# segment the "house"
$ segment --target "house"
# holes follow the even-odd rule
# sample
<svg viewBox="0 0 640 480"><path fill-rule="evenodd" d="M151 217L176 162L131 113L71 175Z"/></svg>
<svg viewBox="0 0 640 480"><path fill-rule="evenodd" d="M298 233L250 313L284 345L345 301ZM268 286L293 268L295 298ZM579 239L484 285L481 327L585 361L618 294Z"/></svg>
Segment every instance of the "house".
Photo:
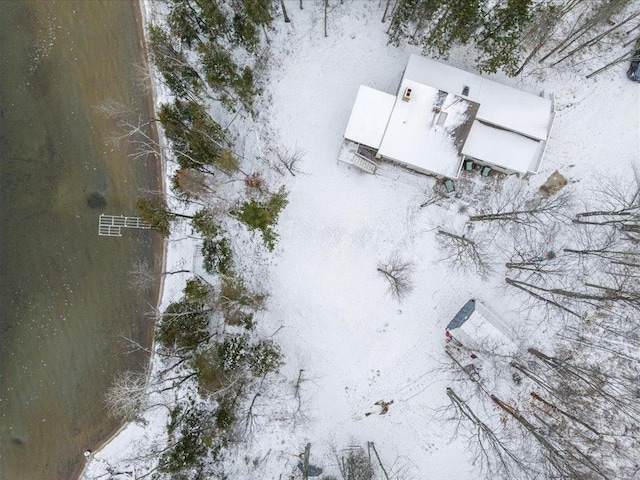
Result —
<svg viewBox="0 0 640 480"><path fill-rule="evenodd" d="M445 330L445 335L448 342L458 346L464 346L472 350L495 353L500 355L511 356L516 352L517 348L511 337L511 333L505 322L496 314L479 301L472 299L466 303L448 324Z"/></svg>
<svg viewBox="0 0 640 480"><path fill-rule="evenodd" d="M491 169L506 173L537 173L544 155L555 116L553 99L524 92L428 58L411 54L396 96L360 85L345 132L339 159L357 166L367 172L374 173L379 159L386 159L418 172L451 179L458 178L463 166L480 165L487 174Z"/></svg>

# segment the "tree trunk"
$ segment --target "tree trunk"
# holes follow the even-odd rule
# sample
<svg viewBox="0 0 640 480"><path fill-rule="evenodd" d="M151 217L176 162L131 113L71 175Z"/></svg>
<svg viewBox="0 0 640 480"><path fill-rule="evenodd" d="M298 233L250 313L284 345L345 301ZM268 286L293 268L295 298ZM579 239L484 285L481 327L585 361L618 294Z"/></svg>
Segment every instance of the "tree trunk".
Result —
<svg viewBox="0 0 640 480"><path fill-rule="evenodd" d="M310 452L311 447L311 443L307 443L305 449L303 460L303 465L302 470L303 480L308 480L308 471Z"/></svg>
<svg viewBox="0 0 640 480"><path fill-rule="evenodd" d="M583 319L583 315L580 314L551 299L549 299L533 291L532 288L546 292L550 291L549 290L524 282L523 282L506 277L505 281L507 284L526 292L530 295L537 299L554 306L566 312L576 316Z"/></svg>
<svg viewBox="0 0 640 480"><path fill-rule="evenodd" d="M527 64L531 61L544 45L548 39L548 37L547 37L536 45L531 52L526 58L516 72L514 76L517 76L522 73Z"/></svg>
<svg viewBox="0 0 640 480"><path fill-rule="evenodd" d="M369 443L372 448L380 466L386 479L387 480L391 479L390 478L385 468L382 463L377 451L373 442L371 442Z"/></svg>
<svg viewBox="0 0 640 480"><path fill-rule="evenodd" d="M587 79L591 78L596 75L603 72L609 68L625 61L629 61L634 60L634 55L629 56L629 54L625 54L619 57L614 60L608 64L590 73L586 77Z"/></svg>
<svg viewBox="0 0 640 480"><path fill-rule="evenodd" d="M382 19L382 23L385 23L387 14L390 6L391 0L386 0L385 8L384 10Z"/></svg>
<svg viewBox="0 0 640 480"><path fill-rule="evenodd" d="M555 388L540 377L534 373L524 366L516 362L511 362L511 366L515 369L522 373L538 385L543 388L555 397L560 398Z"/></svg>
<svg viewBox="0 0 640 480"><path fill-rule="evenodd" d="M492 401L499 407L515 419L529 431L543 447L549 451L553 455L557 457L563 457L562 453L544 437L538 432L536 428L514 409L494 395L491 395Z"/></svg>
<svg viewBox="0 0 640 480"><path fill-rule="evenodd" d="M327 23L328 5L328 1L330 0L324 0L324 36L325 38L328 36L327 27Z"/></svg>
<svg viewBox="0 0 640 480"><path fill-rule="evenodd" d="M621 26L627 23L637 17L640 16L640 12L631 15L618 24L584 43L575 48L569 52L564 56L555 62L550 65L554 66L561 62L570 57L579 51L598 42L601 39Z"/></svg>
<svg viewBox="0 0 640 480"><path fill-rule="evenodd" d="M438 234L446 236L447 236L460 242L461 243L472 245L475 245L475 242L466 238L465 236L456 235L442 229L438 229L437 235Z"/></svg>
<svg viewBox="0 0 640 480"><path fill-rule="evenodd" d="M474 215L469 217L469 221L489 221L502 219L513 220L517 220L519 215L527 215L544 212L546 210L521 210L515 211L488 214Z"/></svg>
<svg viewBox="0 0 640 480"><path fill-rule="evenodd" d="M552 404L538 395L537 393L531 391L530 395L535 399L554 410L560 413L575 422L578 423L589 430L593 433L599 436L602 435L592 427L576 417L568 412Z"/></svg>
<svg viewBox="0 0 640 480"><path fill-rule="evenodd" d="M290 19L287 14L286 8L284 2L284 0L280 0L282 10L284 18L285 23L290 23Z"/></svg>

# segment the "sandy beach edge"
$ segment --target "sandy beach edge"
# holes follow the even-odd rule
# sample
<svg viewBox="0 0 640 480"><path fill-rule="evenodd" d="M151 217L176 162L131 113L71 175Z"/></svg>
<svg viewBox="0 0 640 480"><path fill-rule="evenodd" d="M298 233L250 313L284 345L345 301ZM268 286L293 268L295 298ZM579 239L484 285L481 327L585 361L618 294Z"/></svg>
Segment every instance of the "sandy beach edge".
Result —
<svg viewBox="0 0 640 480"><path fill-rule="evenodd" d="M156 310L159 310L163 299L164 287L164 277L163 273L166 269L166 264L168 240L163 236L160 245L154 245L154 257L160 259L159 264L154 262L158 280L155 285L154 293ZM147 14L145 0L131 0L132 8L136 25L137 34L145 64L150 69L145 31L145 24L147 20ZM98 453L113 441L129 425L128 421L122 425L110 436L98 445L91 453L77 478L83 480L87 469L93 459L94 455ZM157 95L156 86L150 75L145 88L148 93L146 101L150 118L156 118ZM163 197L166 193L166 172L164 159L161 152L156 160L158 164L156 184L160 186ZM154 366L155 336L152 332L151 352L147 368L147 379L151 373ZM151 125L153 139L161 144L162 140L155 121Z"/></svg>

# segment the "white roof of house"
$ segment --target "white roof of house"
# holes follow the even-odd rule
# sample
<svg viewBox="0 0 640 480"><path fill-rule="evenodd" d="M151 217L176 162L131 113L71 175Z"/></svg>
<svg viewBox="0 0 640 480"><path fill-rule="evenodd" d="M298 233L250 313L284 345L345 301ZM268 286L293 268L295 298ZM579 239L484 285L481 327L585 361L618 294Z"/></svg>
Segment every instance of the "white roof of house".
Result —
<svg viewBox="0 0 640 480"><path fill-rule="evenodd" d="M462 150L462 154L484 161L521 173L525 173L535 168L535 164L545 143L513 132L487 125L475 120Z"/></svg>
<svg viewBox="0 0 640 480"><path fill-rule="evenodd" d="M413 168L440 176L458 178L462 154L507 170L523 173L536 170L553 122L553 106L550 100L511 88L476 75L418 55L411 54L397 97L365 86L360 86L345 133L345 139L377 149L380 155ZM407 87L413 90L408 102L402 98ZM474 118L468 117L477 109ZM461 96L467 86L467 95Z"/></svg>
<svg viewBox="0 0 640 480"><path fill-rule="evenodd" d="M377 149L379 148L395 102L395 96L361 85L358 91L356 98L345 132L344 137L352 141Z"/></svg>
<svg viewBox="0 0 640 480"><path fill-rule="evenodd" d="M392 160L436 174L456 179L460 168L461 158L455 146L451 132L466 119L467 102L459 102L455 104L450 95L445 99L444 106L451 106L442 110L448 112L444 126L436 125L439 114L434 112L434 106L438 97L438 89L405 78L402 83L385 133L379 148L379 154ZM406 102L401 99L407 87L412 89L410 100Z"/></svg>
<svg viewBox="0 0 640 480"><path fill-rule="evenodd" d="M548 99L521 91L437 61L414 54L410 58L405 71L404 78L413 80L457 95L461 95L464 87L469 87L467 98L480 104L476 118L540 140L546 140L552 119L552 103Z"/></svg>
<svg viewBox="0 0 640 480"><path fill-rule="evenodd" d="M407 66L404 73L404 78L413 80L417 82L432 86L440 90L456 94L461 95L464 86L469 86L469 91L468 98L473 101L478 102L478 95L480 91L483 80L480 76L436 61L419 55L412 54L409 59Z"/></svg>
<svg viewBox="0 0 640 480"><path fill-rule="evenodd" d="M503 355L512 355L516 352L517 346L510 337L509 329L499 317L480 302L476 300L475 305L475 310L463 324L457 328L450 330L451 335L464 345L470 348L476 348L494 352Z"/></svg>

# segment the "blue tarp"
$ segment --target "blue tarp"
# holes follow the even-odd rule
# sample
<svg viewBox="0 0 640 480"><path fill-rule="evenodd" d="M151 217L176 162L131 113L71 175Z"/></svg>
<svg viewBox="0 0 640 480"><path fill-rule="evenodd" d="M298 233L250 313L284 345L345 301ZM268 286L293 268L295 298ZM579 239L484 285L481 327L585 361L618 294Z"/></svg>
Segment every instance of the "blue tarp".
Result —
<svg viewBox="0 0 640 480"><path fill-rule="evenodd" d="M468 320L475 310L475 300L471 299L465 304L447 326L447 330L452 330L459 327L463 324Z"/></svg>

